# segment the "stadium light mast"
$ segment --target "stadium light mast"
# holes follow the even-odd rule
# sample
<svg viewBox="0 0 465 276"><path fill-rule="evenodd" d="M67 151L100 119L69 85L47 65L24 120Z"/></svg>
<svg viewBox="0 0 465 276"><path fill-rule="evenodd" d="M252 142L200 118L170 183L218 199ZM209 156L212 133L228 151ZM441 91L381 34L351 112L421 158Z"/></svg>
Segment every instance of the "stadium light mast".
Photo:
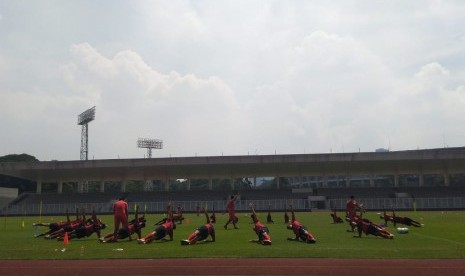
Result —
<svg viewBox="0 0 465 276"><path fill-rule="evenodd" d="M88 160L88 123L94 120L95 118L95 106L91 108L78 115L78 125L82 125L81 138L80 159L81 160Z"/></svg>
<svg viewBox="0 0 465 276"><path fill-rule="evenodd" d="M140 148L146 148L147 150L147 154L148 158L152 158L152 149L162 149L163 147L163 141L158 139L142 138L138 138L137 143L137 147Z"/></svg>

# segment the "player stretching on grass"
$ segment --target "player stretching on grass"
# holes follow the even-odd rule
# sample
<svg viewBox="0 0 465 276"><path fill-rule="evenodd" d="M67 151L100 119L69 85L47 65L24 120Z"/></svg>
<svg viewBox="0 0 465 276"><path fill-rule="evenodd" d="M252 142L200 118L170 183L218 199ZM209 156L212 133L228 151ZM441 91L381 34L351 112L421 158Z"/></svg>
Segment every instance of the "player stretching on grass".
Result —
<svg viewBox="0 0 465 276"><path fill-rule="evenodd" d="M330 214L330 216L331 216L333 220L333 224L343 223L342 217L341 219L338 215L337 217L336 211L334 208L333 213Z"/></svg>
<svg viewBox="0 0 465 276"><path fill-rule="evenodd" d="M409 226L419 227L423 226L418 222L413 220L413 219L406 217L397 217L394 210L392 210L392 215L388 215L385 210L382 216L379 217L385 221L385 225L387 226L389 221L393 222L394 226L398 223Z"/></svg>
<svg viewBox="0 0 465 276"><path fill-rule="evenodd" d="M87 220L85 224L80 226L76 229L70 232L69 231L68 238L69 240L77 238L78 239L91 236L95 232L100 240L101 234L101 229L105 229L106 225L102 223L100 219L98 219L95 213L95 210L93 210L92 217L91 219ZM65 238L61 236L57 239L61 241Z"/></svg>
<svg viewBox="0 0 465 276"><path fill-rule="evenodd" d="M40 237L45 236L64 228L65 227L71 224L71 222L69 216L68 209L66 209L66 216L67 220L65 221L50 223L33 223L34 228L36 235L35 233L35 237ZM48 226L49 229L50 230L44 233L38 233L38 226Z"/></svg>
<svg viewBox="0 0 465 276"><path fill-rule="evenodd" d="M292 216L291 224L288 225L286 229L293 230L293 231L295 235L295 238L288 238L288 240L295 241L299 241L300 238L303 242L310 243L314 243L317 241L316 240L312 234L308 231L306 227L296 220L295 215L292 204L290 205L291 211L291 218Z"/></svg>
<svg viewBox="0 0 465 276"><path fill-rule="evenodd" d="M259 221L253 205L251 202L250 205L252 212L251 218L252 218L254 224L254 228L253 229L257 235L258 236L258 240L250 240L250 242L257 242L263 245L272 245L271 238L269 233L269 229L263 224Z"/></svg>
<svg viewBox="0 0 465 276"><path fill-rule="evenodd" d="M226 207L226 211L228 212L229 218L227 222L224 226L224 227L227 231L228 227L227 229L229 223L232 223L234 227L234 229L238 229L239 228L235 225L238 221L238 217L236 216L235 207L235 203L237 199L238 196L236 195L231 195Z"/></svg>
<svg viewBox="0 0 465 276"><path fill-rule="evenodd" d="M356 237L361 238L362 236L362 232L366 235L372 235L380 237L387 239L392 239L395 237L383 227L375 223L374 223L367 219L363 219L361 213L359 217L359 218L356 219L356 224L358 231L358 236L353 236Z"/></svg>
<svg viewBox="0 0 465 276"><path fill-rule="evenodd" d="M192 233L189 236L187 240L181 240L181 245L192 245L200 241L201 241L205 240L205 242L215 242L215 231L213 223L210 219L210 217L204 207L203 209L206 219L206 224L198 228ZM212 240L206 240L207 238L210 234Z"/></svg>
<svg viewBox="0 0 465 276"><path fill-rule="evenodd" d="M167 214L168 212L168 217L164 223L158 226L155 230L148 234L143 238L141 239L137 239L138 243L143 244L149 243L155 240L162 240L166 241L165 236L167 235L171 238L168 240L172 241L173 239L173 231L176 227L176 225L173 219L172 207L169 203Z"/></svg>

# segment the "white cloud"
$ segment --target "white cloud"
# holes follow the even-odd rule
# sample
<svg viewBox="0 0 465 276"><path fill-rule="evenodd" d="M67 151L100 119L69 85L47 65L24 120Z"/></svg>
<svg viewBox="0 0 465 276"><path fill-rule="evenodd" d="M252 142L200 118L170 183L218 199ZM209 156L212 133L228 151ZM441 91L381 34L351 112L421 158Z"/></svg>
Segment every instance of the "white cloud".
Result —
<svg viewBox="0 0 465 276"><path fill-rule="evenodd" d="M261 153L287 153L371 150L382 147L405 149L443 146L444 135L449 146L461 146L465 133L458 126L463 125L464 61L464 22L465 4L460 1L424 1L420 2L390 1L386 3L335 1L285 1L175 1L165 2L142 1L95 5L92 1L67 2L57 5L46 2L24 5L11 1L2 5L0 29L0 122L2 129L0 155L13 152L28 152L42 159L78 159L80 128L76 124L76 115L92 106L97 105L97 118L90 126L90 153L96 158L141 157L145 152L134 147L138 136L164 139L166 148L153 154L157 156L199 154L203 155ZM27 142L33 135L35 144Z"/></svg>
<svg viewBox="0 0 465 276"><path fill-rule="evenodd" d="M97 107L97 120L92 124L101 139L97 143L108 148L96 149L98 155L111 156L113 151L119 151L121 156L133 156L138 151L132 148L118 148L118 144L128 145L136 142L136 137L149 137L165 139L166 152L178 155L190 148L193 154L196 149L203 149L202 153L219 154L222 148L226 149L233 144L227 140L238 141L237 137L229 139L230 134L236 132L240 115L233 92L221 79L214 77L203 79L191 74L183 76L174 71L167 74L159 73L148 66L137 53L128 50L119 52L112 58L105 58L87 43L71 46L72 62L63 67L63 76L73 93L94 99Z"/></svg>

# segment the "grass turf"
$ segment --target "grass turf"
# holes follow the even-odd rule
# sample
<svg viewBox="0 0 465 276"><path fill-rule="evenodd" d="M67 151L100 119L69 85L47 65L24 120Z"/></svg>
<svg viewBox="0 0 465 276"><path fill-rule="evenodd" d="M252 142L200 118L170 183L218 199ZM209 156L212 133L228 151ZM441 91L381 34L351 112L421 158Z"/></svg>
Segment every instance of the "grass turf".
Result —
<svg viewBox="0 0 465 276"><path fill-rule="evenodd" d="M208 257L261 258L375 258L413 258L417 259L440 258L465 258L465 211L431 212L397 212L397 216L407 216L426 225L421 228L409 227L409 234L398 234L391 223L387 229L396 236L392 241L376 237L363 235L362 239L353 238L354 233L347 232L348 224L332 224L329 212L296 212L297 219L307 226L317 239L317 244L308 244L287 240L288 237L293 237L293 233L285 227L283 213L271 213L275 224L267 224L274 245L264 246L247 241L256 238L249 214L239 214L239 230L233 230L231 224L226 231L223 227L228 215L217 214L216 243L201 243L191 246L180 246L180 240L185 238L199 226L205 224L205 217L192 214L185 214L186 219L183 224L178 224L174 234L174 241L170 242L156 241L150 244L143 245L124 240L116 243L104 244L99 243L95 234L88 238L73 240L65 247L62 242L33 237L34 231L31 223L40 221L38 217L3 217L0 223L0 259L84 259L129 258L203 258ZM143 236L154 229L153 224L160 219L163 215L147 214L147 227L142 230ZM112 231L112 216L100 216L102 220L108 224L109 228L103 230L103 235ZM365 217L375 222L382 222L376 212L368 212ZM42 217L41 222L51 222L61 220L65 217ZM260 212L259 217L262 222L266 222L266 212ZM48 228L40 227L44 233Z"/></svg>

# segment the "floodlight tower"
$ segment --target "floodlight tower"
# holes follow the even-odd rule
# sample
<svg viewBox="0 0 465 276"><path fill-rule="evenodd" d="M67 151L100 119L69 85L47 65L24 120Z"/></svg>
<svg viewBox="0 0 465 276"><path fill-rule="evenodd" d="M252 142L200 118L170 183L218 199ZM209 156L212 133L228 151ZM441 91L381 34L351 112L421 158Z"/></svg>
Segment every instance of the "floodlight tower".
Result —
<svg viewBox="0 0 465 276"><path fill-rule="evenodd" d="M138 138L137 143L137 147L140 148L147 148L147 154L148 158L152 158L152 149L162 149L163 147L163 141L158 139L142 138Z"/></svg>
<svg viewBox="0 0 465 276"><path fill-rule="evenodd" d="M82 125L81 139L80 160L88 160L88 123L94 120L95 118L95 106L91 108L78 115L78 125Z"/></svg>

